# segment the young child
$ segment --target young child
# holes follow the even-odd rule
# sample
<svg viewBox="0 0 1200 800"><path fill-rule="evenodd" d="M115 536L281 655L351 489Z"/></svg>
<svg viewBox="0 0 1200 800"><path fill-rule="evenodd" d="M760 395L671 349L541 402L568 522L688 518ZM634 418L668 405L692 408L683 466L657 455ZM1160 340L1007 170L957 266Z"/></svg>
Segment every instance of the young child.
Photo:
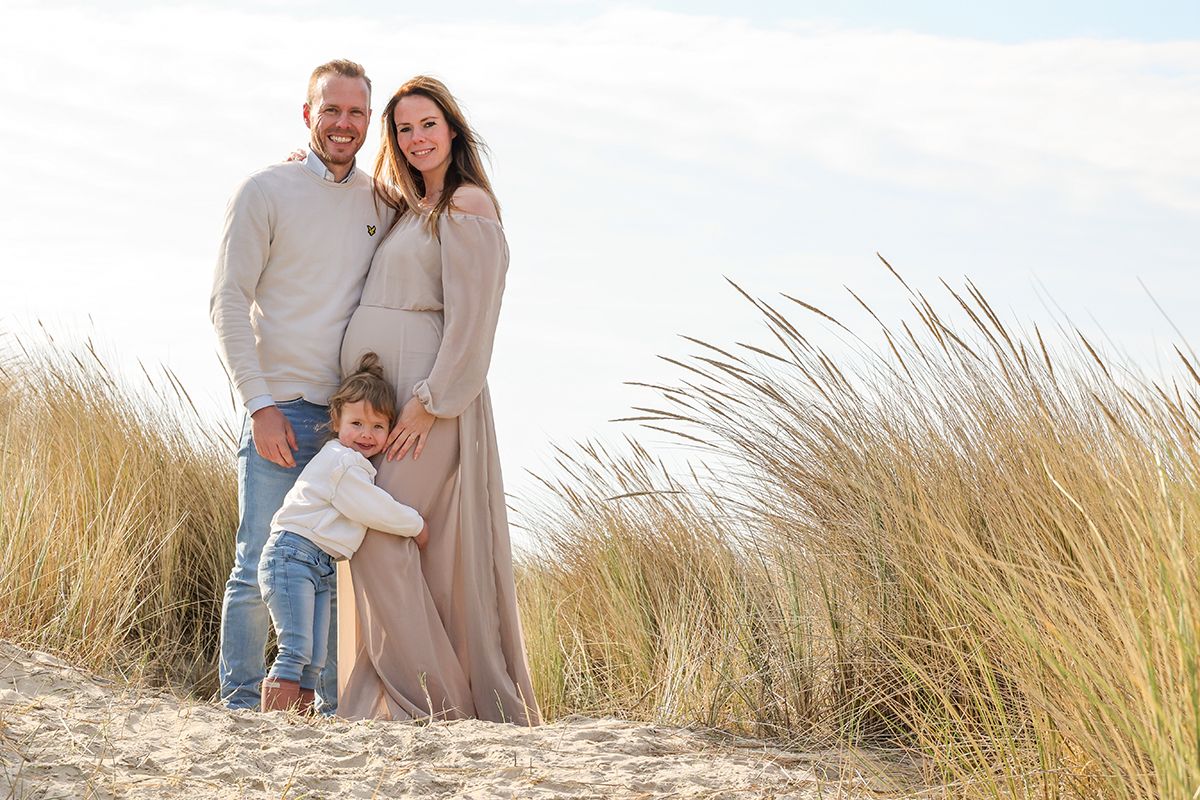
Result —
<svg viewBox="0 0 1200 800"><path fill-rule="evenodd" d="M428 540L427 525L417 511L394 500L387 492L373 484L376 471L367 459L382 451L395 416L396 398L392 385L383 379L378 355L367 352L328 402L333 436L303 470L272 520L271 534L263 550L258 572L261 591L276 632L279 653L262 685L262 711L296 708L303 713L311 711L318 677L326 659L334 561L351 557L360 545L368 528L414 538L422 549Z"/></svg>

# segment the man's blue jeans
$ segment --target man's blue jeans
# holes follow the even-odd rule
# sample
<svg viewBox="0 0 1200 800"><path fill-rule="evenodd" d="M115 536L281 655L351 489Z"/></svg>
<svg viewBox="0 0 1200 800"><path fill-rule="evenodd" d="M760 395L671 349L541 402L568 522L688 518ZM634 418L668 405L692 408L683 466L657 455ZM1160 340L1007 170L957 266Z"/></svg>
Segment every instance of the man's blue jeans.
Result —
<svg viewBox="0 0 1200 800"><path fill-rule="evenodd" d="M303 468L322 446L328 418L328 408L299 399L276 404L293 427L299 448L294 454L295 468L285 469L261 457L254 448L249 416L244 421L238 454L239 524L236 537L235 562L225 589L222 614L219 672L221 702L231 709L257 709L260 705L260 685L265 675L265 651L269 625L269 615L260 591L257 572L262 550L270 533L270 521ZM337 703L336 654L336 592L333 592L328 654L317 688L319 710L325 714L334 713Z"/></svg>
<svg viewBox="0 0 1200 800"><path fill-rule="evenodd" d="M315 689L327 658L332 588L337 575L334 560L316 544L291 531L277 531L267 540L259 566L260 587L276 633L278 653L268 675L272 679L283 679L297 682L302 689Z"/></svg>

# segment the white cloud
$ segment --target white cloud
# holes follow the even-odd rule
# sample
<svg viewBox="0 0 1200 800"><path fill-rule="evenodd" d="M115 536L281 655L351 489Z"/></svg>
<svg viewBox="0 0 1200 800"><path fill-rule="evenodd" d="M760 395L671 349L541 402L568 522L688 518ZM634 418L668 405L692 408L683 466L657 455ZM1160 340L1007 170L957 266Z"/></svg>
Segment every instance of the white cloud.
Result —
<svg viewBox="0 0 1200 800"><path fill-rule="evenodd" d="M847 30L824 27L766 31L738 21L624 9L580 22L533 25L421 24L401 18L381 22L186 8L162 8L117 15L84 9L26 7L6 29L4 48L18 68L7 92L54 118L64 111L76 123L46 131L39 143L71 147L90 127L114 133L91 143L125 164L143 158L147 148L164 149L166 134L198 156L277 135L285 122L299 135L293 115L280 118L312 62L349 49L375 72L380 94L416 69L438 72L507 125L530 124L543 146L586 142L605 148L639 147L663 158L729 163L731 144L761 148L761 158L812 158L836 170L920 185L955 185L986 180L996 188L1102 175L1109 191L1137 191L1158 202L1194 210L1199 204L1200 151L1189 145L1200 137L1200 44L1083 40L1012 45L940 38L911 33ZM32 131L7 132L18 139Z"/></svg>

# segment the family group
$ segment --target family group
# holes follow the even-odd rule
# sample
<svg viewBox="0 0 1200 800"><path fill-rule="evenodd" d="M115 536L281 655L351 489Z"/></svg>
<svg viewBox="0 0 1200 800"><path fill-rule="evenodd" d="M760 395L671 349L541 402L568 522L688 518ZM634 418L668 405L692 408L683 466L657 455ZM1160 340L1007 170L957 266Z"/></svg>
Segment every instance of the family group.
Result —
<svg viewBox="0 0 1200 800"><path fill-rule="evenodd" d="M517 609L509 532L487 378L509 257L500 210L481 158L482 144L444 83L421 75L396 89L380 115L380 147L371 175L355 163L371 121L371 83L360 64L338 59L313 70L302 112L310 137L307 153L252 174L235 192L228 206L209 308L222 358L245 413L237 459L239 516L234 564L223 599L219 671L221 701L229 708L291 709L357 719L444 719L470 717L526 725L539 724ZM271 626L276 634L278 654L268 671L264 655Z"/></svg>

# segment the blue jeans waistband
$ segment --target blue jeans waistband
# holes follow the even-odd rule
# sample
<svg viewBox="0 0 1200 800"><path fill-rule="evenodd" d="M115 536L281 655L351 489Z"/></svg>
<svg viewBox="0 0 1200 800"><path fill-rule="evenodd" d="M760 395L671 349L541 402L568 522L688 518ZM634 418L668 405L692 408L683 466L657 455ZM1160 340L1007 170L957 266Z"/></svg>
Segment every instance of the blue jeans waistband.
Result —
<svg viewBox="0 0 1200 800"><path fill-rule="evenodd" d="M315 543L301 535L287 530L273 531L268 541L272 547L286 546L311 556L319 558L323 557L332 560L331 556Z"/></svg>

